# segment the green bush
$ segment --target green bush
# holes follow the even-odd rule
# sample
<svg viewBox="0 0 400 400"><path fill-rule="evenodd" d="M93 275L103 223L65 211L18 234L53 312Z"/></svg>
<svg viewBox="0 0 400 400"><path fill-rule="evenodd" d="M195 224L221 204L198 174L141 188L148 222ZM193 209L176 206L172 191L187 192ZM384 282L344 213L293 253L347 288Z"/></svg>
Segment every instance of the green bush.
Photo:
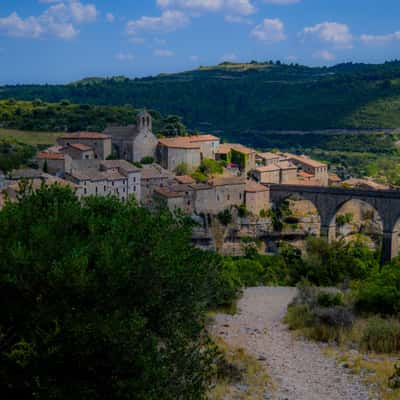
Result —
<svg viewBox="0 0 400 400"><path fill-rule="evenodd" d="M219 212L217 216L218 220L224 225L226 226L230 224L232 222L233 218L231 211L228 209L225 210L220 212Z"/></svg>
<svg viewBox="0 0 400 400"><path fill-rule="evenodd" d="M295 304L289 306L284 321L289 327L289 329L294 330L304 329L313 325L315 317L311 310L309 305L305 304Z"/></svg>
<svg viewBox="0 0 400 400"><path fill-rule="evenodd" d="M340 293L338 293L320 292L318 295L317 300L318 305L322 307L327 307L342 306L343 304L343 295Z"/></svg>
<svg viewBox="0 0 400 400"><path fill-rule="evenodd" d="M200 166L198 169L198 171L206 175L218 174L222 174L223 173L223 169L224 163L222 162L211 159L203 159Z"/></svg>
<svg viewBox="0 0 400 400"><path fill-rule="evenodd" d="M188 174L189 170L188 165L186 163L182 163L176 166L175 171L174 171L177 176L183 176Z"/></svg>
<svg viewBox="0 0 400 400"><path fill-rule="evenodd" d="M370 313L377 313L389 315L393 315L400 312L400 259L398 258L385 266L381 271L377 271L357 288L355 298L355 305L358 311Z"/></svg>
<svg viewBox="0 0 400 400"><path fill-rule="evenodd" d="M231 270L225 269L219 256L194 248L191 243L191 226L185 218L174 217L166 210L148 211L132 201L124 203L113 197L92 197L79 201L72 190L56 186L46 187L22 197L18 203L8 203L0 212L0 334L0 391L3 398L103 399L167 400L203 398L210 381L213 352L204 329L206 308L230 301L236 294L237 279Z"/></svg>
<svg viewBox="0 0 400 400"><path fill-rule="evenodd" d="M141 164L151 164L155 162L155 161L154 157L148 156L144 157L140 160Z"/></svg>
<svg viewBox="0 0 400 400"><path fill-rule="evenodd" d="M362 333L361 342L360 344L362 349L366 351L372 351L378 353L394 353L400 351L400 321L396 319L384 319L378 316L374 316L367 320L367 324Z"/></svg>

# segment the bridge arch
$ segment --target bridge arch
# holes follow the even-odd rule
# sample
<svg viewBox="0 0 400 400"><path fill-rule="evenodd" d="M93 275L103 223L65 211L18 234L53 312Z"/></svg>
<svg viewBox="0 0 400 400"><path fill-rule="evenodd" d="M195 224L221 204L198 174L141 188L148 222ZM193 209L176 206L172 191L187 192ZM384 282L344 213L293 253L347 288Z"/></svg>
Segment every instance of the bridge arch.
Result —
<svg viewBox="0 0 400 400"><path fill-rule="evenodd" d="M330 239L349 238L357 234L361 234L367 237L371 240L371 245L376 249L380 248L382 240L382 236L384 231L384 223L380 211L371 202L358 198L351 198L338 203L335 209L331 220L330 225L335 227Z"/></svg>

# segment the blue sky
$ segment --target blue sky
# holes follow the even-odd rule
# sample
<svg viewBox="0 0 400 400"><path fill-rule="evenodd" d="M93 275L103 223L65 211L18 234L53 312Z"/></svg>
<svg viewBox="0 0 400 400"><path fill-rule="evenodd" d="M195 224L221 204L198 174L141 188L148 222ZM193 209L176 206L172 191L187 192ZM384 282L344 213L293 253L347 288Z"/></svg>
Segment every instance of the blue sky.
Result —
<svg viewBox="0 0 400 400"><path fill-rule="evenodd" d="M201 65L213 65L225 60L240 61L277 59L309 65L330 65L344 61L379 62L400 57L400 0L111 0L0 0L0 58L1 66L0 83L49 83L68 82L89 76L107 76L122 75L137 77L191 69Z"/></svg>

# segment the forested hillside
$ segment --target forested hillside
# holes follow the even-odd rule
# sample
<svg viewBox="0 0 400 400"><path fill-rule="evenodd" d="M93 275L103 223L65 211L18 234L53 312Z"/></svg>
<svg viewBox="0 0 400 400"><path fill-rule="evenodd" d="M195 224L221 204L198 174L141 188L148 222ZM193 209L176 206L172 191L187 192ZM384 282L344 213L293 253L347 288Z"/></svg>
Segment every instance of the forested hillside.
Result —
<svg viewBox="0 0 400 400"><path fill-rule="evenodd" d="M231 134L253 131L262 132L269 130L307 130L337 128L395 128L400 126L400 60L378 65L362 64L343 64L328 68L313 68L296 65L286 65L276 62L242 64L224 63L215 67L201 67L197 70L174 74L164 74L154 77L131 79L120 77L106 79L91 78L65 85L31 85L5 86L0 89L0 98L11 98L29 100L41 99L42 101L59 102L65 99L78 104L113 105L131 105L136 108L156 109L165 114L176 114L182 116L185 124L192 129L209 130L222 130Z"/></svg>

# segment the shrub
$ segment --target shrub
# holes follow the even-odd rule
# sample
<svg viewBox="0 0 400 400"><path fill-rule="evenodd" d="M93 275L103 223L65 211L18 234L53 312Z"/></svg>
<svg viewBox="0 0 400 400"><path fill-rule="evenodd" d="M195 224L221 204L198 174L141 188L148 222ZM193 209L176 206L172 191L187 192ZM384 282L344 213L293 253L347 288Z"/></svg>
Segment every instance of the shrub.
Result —
<svg viewBox="0 0 400 400"><path fill-rule="evenodd" d="M204 159L201 163L200 168L199 166L198 171L206 175L217 174L222 174L223 172L223 166L224 164L222 162L211 159Z"/></svg>
<svg viewBox="0 0 400 400"><path fill-rule="evenodd" d="M369 279L360 286L356 292L355 301L355 305L358 311L372 313L380 313L388 315L392 315L400 312L400 259L396 259L384 267L381 271L376 272L369 277Z"/></svg>
<svg viewBox="0 0 400 400"><path fill-rule="evenodd" d="M238 207L238 213L239 217L244 218L248 216L249 215L249 211L247 209L246 205L243 204Z"/></svg>
<svg viewBox="0 0 400 400"><path fill-rule="evenodd" d="M391 353L400 351L400 322L395 319L384 319L378 316L375 316L368 319L362 333L360 345L362 349L379 353Z"/></svg>
<svg viewBox="0 0 400 400"><path fill-rule="evenodd" d="M233 218L231 211L228 209L225 210L220 212L217 216L218 220L224 225L226 226L230 224L232 222Z"/></svg>
<svg viewBox="0 0 400 400"><path fill-rule="evenodd" d="M336 219L336 225L340 227L345 225L351 223L353 219L353 215L350 213L345 213L347 214L342 214L337 216Z"/></svg>
<svg viewBox="0 0 400 400"><path fill-rule="evenodd" d="M400 359L395 365L394 367L395 371L391 377L389 379L389 387L392 389L400 389Z"/></svg>
<svg viewBox="0 0 400 400"><path fill-rule="evenodd" d="M208 179L207 175L204 174L199 171L195 171L195 172L191 174L191 177L198 183L203 183L207 181Z"/></svg>
<svg viewBox="0 0 400 400"><path fill-rule="evenodd" d="M150 164L154 163L155 160L154 157L148 156L141 158L141 164Z"/></svg>
<svg viewBox="0 0 400 400"><path fill-rule="evenodd" d="M318 307L313 310L314 314L316 318L315 320L317 324L326 325L332 327L351 328L354 322L354 314L347 308L343 306L336 306L332 307Z"/></svg>
<svg viewBox="0 0 400 400"><path fill-rule="evenodd" d="M175 168L175 172L177 176L182 176L187 175L189 171L188 166L186 163L181 163Z"/></svg>
<svg viewBox="0 0 400 400"><path fill-rule="evenodd" d="M294 330L303 329L312 326L314 322L314 315L309 305L307 304L293 304L288 307L288 310L284 320L288 325L290 330Z"/></svg>
<svg viewBox="0 0 400 400"><path fill-rule="evenodd" d="M317 301L318 305L322 307L328 307L339 306L343 305L343 296L340 292L336 293L322 292L318 294Z"/></svg>

